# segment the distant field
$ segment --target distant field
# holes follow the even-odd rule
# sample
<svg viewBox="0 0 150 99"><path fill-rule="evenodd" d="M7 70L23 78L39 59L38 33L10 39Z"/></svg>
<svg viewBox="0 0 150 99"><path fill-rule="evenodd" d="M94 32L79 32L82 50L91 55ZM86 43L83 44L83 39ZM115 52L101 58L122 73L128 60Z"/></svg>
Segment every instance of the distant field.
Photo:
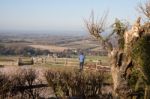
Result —
<svg viewBox="0 0 150 99"><path fill-rule="evenodd" d="M59 46L71 48L84 49L90 49L97 48L97 47L101 48L99 44L96 42L89 39L84 39L82 40L77 41L62 43L64 44L59 44ZM97 51L99 50L94 50Z"/></svg>
<svg viewBox="0 0 150 99"><path fill-rule="evenodd" d="M89 36L83 36L67 35L59 35L43 34L39 34L31 33L33 34L27 33L28 34L15 33L11 33L9 34L0 34L0 44L1 44L13 47L19 46L19 47L31 46L35 48L38 48L44 50L57 51L59 52L69 48L70 49L89 49L93 51L100 51L98 50L102 48L101 47L100 43Z"/></svg>
<svg viewBox="0 0 150 99"><path fill-rule="evenodd" d="M48 50L54 52L61 52L65 50L65 49L69 49L66 47L62 47L51 45L29 45L30 47L37 48L43 50Z"/></svg>
<svg viewBox="0 0 150 99"><path fill-rule="evenodd" d="M89 60L100 60L105 63L109 61L108 56L87 56L85 57Z"/></svg>
<svg viewBox="0 0 150 99"><path fill-rule="evenodd" d="M15 34L0 34L1 40L0 44L7 46L8 46L15 49L16 48L20 48L28 46L35 48L37 48L43 50L48 50L52 52L60 52L65 51L63 50L70 48L68 49L77 48L84 49L88 49L96 51L100 51L98 50L102 47L98 44L100 43L96 41L92 38L88 36L74 36L70 35L70 36L63 35L59 35L41 34L34 34L33 32L32 36L29 32L29 34L22 34L19 33ZM4 64L11 65L13 62L17 62L19 58L19 56L0 56L0 64ZM100 60L105 64L108 63L108 58L103 56L86 56L86 58L85 62ZM63 62L51 63L53 62L48 62L45 64L37 64L35 65L50 66L64 66L65 62L66 61L61 61ZM78 63L78 56L74 56L76 57L72 58L70 63L68 64L70 65L74 64L72 63L74 62Z"/></svg>
<svg viewBox="0 0 150 99"><path fill-rule="evenodd" d="M18 57L19 56L0 56L0 65L3 65L12 66L10 65L15 66L17 65Z"/></svg>
<svg viewBox="0 0 150 99"><path fill-rule="evenodd" d="M0 61L16 61L18 58L18 56L0 56Z"/></svg>
<svg viewBox="0 0 150 99"><path fill-rule="evenodd" d="M61 52L65 50L66 49L91 49L93 51L98 51L102 48L101 47L95 44L90 44L86 43L88 44L82 43L80 43L72 42L67 44L53 45L37 45L39 44L35 45L29 45L30 47L37 48L43 50L49 50L53 52Z"/></svg>

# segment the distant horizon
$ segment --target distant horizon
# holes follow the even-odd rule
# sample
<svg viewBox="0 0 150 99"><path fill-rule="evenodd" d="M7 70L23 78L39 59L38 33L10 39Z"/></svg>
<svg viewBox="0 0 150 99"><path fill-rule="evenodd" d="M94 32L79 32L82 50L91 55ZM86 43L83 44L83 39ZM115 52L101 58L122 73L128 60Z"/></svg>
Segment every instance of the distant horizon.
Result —
<svg viewBox="0 0 150 99"><path fill-rule="evenodd" d="M57 35L74 35L72 36L78 35L76 36L81 35L81 36L84 35L90 35L85 31L62 31L50 30L52 31L48 30L39 30L41 31L37 30L17 30L3 31L1 29L0 34L10 33L13 34L20 34L18 33L23 34L44 34Z"/></svg>
<svg viewBox="0 0 150 99"><path fill-rule="evenodd" d="M111 0L113 1L107 0L0 0L0 32L4 32L27 31L38 31L36 32L45 31L59 31L59 33L63 33L63 31L76 31L87 32L85 27L84 24L84 19L88 19L92 9L95 13L96 18L100 18L103 14L104 12L109 11L108 16L108 24L110 24L114 22L115 18L124 19L132 23L140 15L136 10L137 5L141 2L143 3L147 0Z"/></svg>

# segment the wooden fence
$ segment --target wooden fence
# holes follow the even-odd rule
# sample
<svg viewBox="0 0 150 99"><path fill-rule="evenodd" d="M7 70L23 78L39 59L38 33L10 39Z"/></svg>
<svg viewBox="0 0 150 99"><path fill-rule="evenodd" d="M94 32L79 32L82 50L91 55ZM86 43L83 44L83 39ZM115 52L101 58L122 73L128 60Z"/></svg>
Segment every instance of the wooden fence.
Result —
<svg viewBox="0 0 150 99"><path fill-rule="evenodd" d="M34 57L26 59L19 59L21 60L20 62L18 58L18 60L14 61L4 62L0 62L0 65L3 66L19 66L17 65L21 62L22 63L26 63L24 64L22 65L28 65L28 62L33 61L33 64L37 65L36 64L44 65L49 64L47 65L57 66L55 65L64 66L70 66L79 67L79 60L76 58L64 58L48 57L44 56L42 57ZM102 61L100 60L93 60L93 61L86 59L84 66L85 69L97 70L110 71L110 67L108 66L104 66ZM31 65L30 63L29 65Z"/></svg>
<svg viewBox="0 0 150 99"><path fill-rule="evenodd" d="M52 58L45 58L41 59L43 58L35 59L38 61L34 62L35 64L42 63L49 63L53 65L69 66L77 66L75 67L79 66L79 60L74 58L54 58L50 57ZM86 60L84 65L85 69L98 70L107 71L105 72L110 71L110 66L104 66L102 61L100 60L96 60L90 61L92 60Z"/></svg>

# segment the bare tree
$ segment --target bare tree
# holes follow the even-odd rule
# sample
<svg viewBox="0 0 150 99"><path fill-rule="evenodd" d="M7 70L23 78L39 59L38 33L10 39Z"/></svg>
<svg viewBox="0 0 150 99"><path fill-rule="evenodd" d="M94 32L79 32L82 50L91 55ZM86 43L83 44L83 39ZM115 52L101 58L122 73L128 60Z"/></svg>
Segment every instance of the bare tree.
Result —
<svg viewBox="0 0 150 99"><path fill-rule="evenodd" d="M102 35L102 34L104 31L106 26L106 22L108 14L109 13L106 13L102 16L100 20L95 20L94 13L92 10L90 17L89 16L89 20L85 20L85 23L86 27L91 35L95 37L96 37L97 41L98 39L104 47L106 49L109 51L113 50L112 49L112 47L111 43L108 42L108 38L106 37L105 39Z"/></svg>

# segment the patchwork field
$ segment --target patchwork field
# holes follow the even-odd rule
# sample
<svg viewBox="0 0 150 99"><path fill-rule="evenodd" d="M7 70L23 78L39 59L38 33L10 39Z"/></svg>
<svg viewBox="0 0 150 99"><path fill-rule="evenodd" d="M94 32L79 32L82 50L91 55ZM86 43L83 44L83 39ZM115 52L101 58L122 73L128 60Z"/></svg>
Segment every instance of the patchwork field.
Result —
<svg viewBox="0 0 150 99"><path fill-rule="evenodd" d="M61 52L65 50L65 49L69 49L67 47L63 47L51 45L28 45L31 47L43 50L48 50L54 52Z"/></svg>

